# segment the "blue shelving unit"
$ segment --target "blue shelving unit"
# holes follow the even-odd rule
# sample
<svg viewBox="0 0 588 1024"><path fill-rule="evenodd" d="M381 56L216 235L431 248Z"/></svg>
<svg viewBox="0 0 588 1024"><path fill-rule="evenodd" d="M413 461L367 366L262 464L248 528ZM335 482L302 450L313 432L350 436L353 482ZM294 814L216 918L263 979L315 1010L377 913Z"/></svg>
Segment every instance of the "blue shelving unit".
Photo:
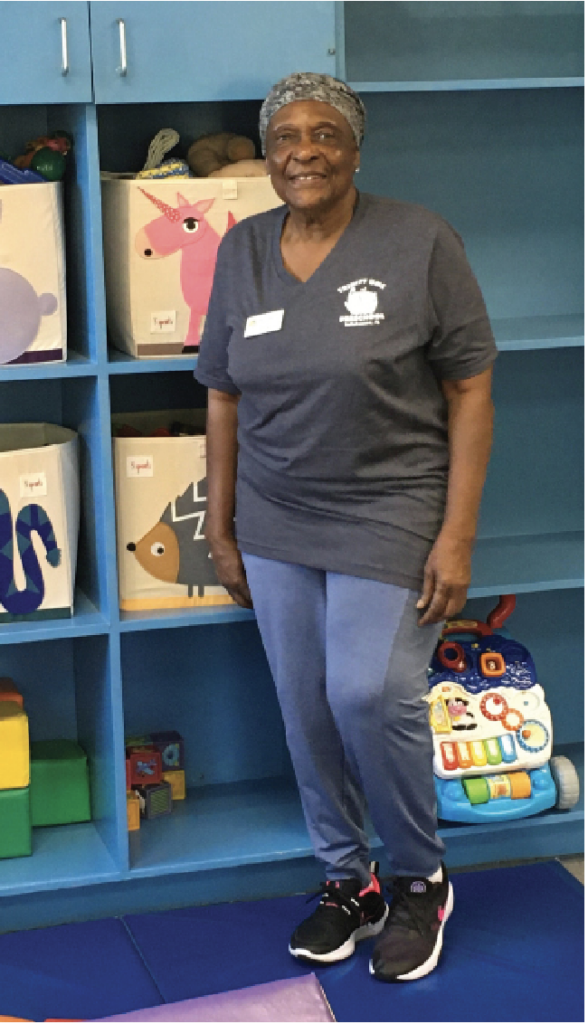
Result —
<svg viewBox="0 0 588 1024"><path fill-rule="evenodd" d="M192 359L134 360L108 346L101 232L100 170L131 171L142 165L150 139L164 126L176 127L184 144L206 131L231 129L255 136L259 100L276 78L298 66L337 72L361 91L368 110L368 132L362 156L361 187L434 208L458 228L482 286L501 352L496 371L496 441L484 499L467 614L484 619L500 592L519 595L512 630L533 652L554 718L556 745L582 769L583 522L581 449L583 433L582 4L392 3L212 3L17 3L0 4L0 35L12 40L10 60L0 69L0 149L17 152L27 139L60 127L73 132L76 151L66 193L69 358L65 365L0 368L0 421L48 420L77 429L81 437L83 518L75 610L72 620L13 623L0 628L0 675L12 675L24 693L34 740L60 735L78 739L88 752L92 776L93 822L35 832L34 856L0 862L1 930L175 905L300 891L318 881L296 792L273 686L252 613L231 606L178 612L121 613L118 608L110 417L115 413L205 405L205 392L194 380ZM123 743L125 734L177 727L185 735L189 794L168 819L144 823L137 834L127 833ZM582 847L584 807L503 824L443 827L450 865L578 852ZM195 78L192 39L208 39L207 74ZM23 55L43 50L43 73L23 75ZM68 19L70 73L61 74L62 18ZM128 74L121 75L119 18L125 22ZM256 43L259 60L243 44L243 31Z"/></svg>

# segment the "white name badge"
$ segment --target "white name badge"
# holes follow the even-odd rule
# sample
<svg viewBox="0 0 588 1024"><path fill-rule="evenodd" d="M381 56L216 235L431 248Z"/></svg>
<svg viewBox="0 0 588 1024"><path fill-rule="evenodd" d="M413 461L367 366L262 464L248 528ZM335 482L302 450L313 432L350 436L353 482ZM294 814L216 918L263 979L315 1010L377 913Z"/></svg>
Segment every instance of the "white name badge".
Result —
<svg viewBox="0 0 588 1024"><path fill-rule="evenodd" d="M258 336L267 333L276 332L281 330L284 316L284 309L272 311L247 318L244 334L245 338Z"/></svg>

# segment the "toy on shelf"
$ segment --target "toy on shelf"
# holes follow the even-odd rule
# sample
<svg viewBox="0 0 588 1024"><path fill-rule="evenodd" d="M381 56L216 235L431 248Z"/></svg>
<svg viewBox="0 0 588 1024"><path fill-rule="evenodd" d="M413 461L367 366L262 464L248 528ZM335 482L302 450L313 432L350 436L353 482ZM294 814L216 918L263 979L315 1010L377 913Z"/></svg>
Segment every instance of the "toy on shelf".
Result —
<svg viewBox="0 0 588 1024"><path fill-rule="evenodd" d="M155 732L144 736L130 737L125 742L126 754L127 822L129 831L139 830L141 818L151 820L171 813L174 800L185 800L186 794L184 763L184 740L178 731L171 730Z"/></svg>
<svg viewBox="0 0 588 1024"><path fill-rule="evenodd" d="M255 144L247 137L230 132L221 132L204 135L195 140L189 148L187 158L190 169L196 177L254 177L267 175L265 160L255 159Z"/></svg>
<svg viewBox="0 0 588 1024"><path fill-rule="evenodd" d="M17 156L13 161L14 166L24 171L32 171L37 173L42 181L60 181L65 174L67 163L66 159L72 148L73 138L69 133L62 131L57 131L48 136L41 136L27 143L24 154Z"/></svg>
<svg viewBox="0 0 588 1024"><path fill-rule="evenodd" d="M47 180L36 172L30 169L21 169L5 159L0 159L0 184L5 185L43 183Z"/></svg>
<svg viewBox="0 0 588 1024"><path fill-rule="evenodd" d="M162 774L162 765L161 754L151 745L143 746L127 746L127 760L129 765L130 781L131 787L149 784L157 784L161 782Z"/></svg>
<svg viewBox="0 0 588 1024"><path fill-rule="evenodd" d="M151 820L172 813L172 795L171 786L168 782L162 781L157 784L148 784L136 788L135 792L138 796L139 800L141 817Z"/></svg>
<svg viewBox="0 0 588 1024"><path fill-rule="evenodd" d="M486 623L469 620L450 621L443 631L429 670L429 720L433 735L435 776L439 817L449 821L472 822L505 820L530 816L552 807L569 810L579 799L579 782L574 766L566 757L552 757L552 723L543 688L539 685L532 657L523 645L498 631L515 608L516 597L509 595L502 597Z"/></svg>
<svg viewBox="0 0 588 1024"><path fill-rule="evenodd" d="M87 822L91 820L90 788L87 755L77 742L67 739L44 740L31 743L31 817L33 826L49 826Z"/></svg>
<svg viewBox="0 0 588 1024"><path fill-rule="evenodd" d="M0 859L28 856L32 854L32 834L30 800L30 768L28 719L23 707L23 698L10 678L1 678L0 683Z"/></svg>
<svg viewBox="0 0 588 1024"><path fill-rule="evenodd" d="M175 148L179 141L179 134L173 129L161 129L153 139L150 144L146 161L143 168L135 177L142 179L152 179L173 177L178 178L191 178L190 168L185 161L178 159L172 159L164 160L164 156L171 150Z"/></svg>

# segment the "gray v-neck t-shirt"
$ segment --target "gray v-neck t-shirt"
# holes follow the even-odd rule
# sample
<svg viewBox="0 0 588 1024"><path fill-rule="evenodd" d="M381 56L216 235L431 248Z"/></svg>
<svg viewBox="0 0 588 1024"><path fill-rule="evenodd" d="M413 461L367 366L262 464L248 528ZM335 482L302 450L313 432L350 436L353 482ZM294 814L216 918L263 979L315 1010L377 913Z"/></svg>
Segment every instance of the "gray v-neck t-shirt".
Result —
<svg viewBox="0 0 588 1024"><path fill-rule="evenodd" d="M239 448L236 505L236 534L240 550L259 556L387 582L417 590L421 587L425 561L441 526L446 500L448 465L447 407L439 381L471 378L489 367L497 353L481 291L468 263L460 237L443 219L420 206L360 193L351 222L324 261L306 282L297 281L284 267L279 244L286 211L285 206L242 220L225 235L219 248L213 288L195 376L204 386L241 396L238 407Z"/></svg>

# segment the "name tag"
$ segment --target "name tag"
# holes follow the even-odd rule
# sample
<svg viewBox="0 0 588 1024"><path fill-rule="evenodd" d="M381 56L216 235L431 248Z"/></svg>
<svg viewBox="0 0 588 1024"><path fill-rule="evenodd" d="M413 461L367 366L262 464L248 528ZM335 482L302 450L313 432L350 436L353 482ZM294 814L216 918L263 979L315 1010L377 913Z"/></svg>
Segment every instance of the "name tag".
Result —
<svg viewBox="0 0 588 1024"><path fill-rule="evenodd" d="M267 333L271 333L281 330L284 316L284 309L272 311L247 318L244 334L245 338L258 336Z"/></svg>

